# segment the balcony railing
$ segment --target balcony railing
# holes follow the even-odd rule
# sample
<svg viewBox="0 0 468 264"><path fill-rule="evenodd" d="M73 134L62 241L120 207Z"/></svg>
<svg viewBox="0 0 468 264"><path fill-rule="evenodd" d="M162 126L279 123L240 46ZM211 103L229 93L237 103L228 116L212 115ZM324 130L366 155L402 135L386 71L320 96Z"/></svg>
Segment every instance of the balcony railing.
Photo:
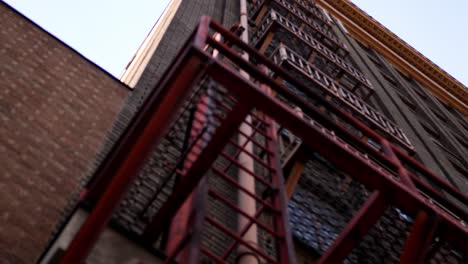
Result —
<svg viewBox="0 0 468 264"><path fill-rule="evenodd" d="M314 82L321 84L320 87L324 87L327 93L332 95L345 105L351 108L354 113L358 113L363 118L383 131L405 147L411 149L413 148L409 140L402 130L402 129L390 121L384 116L365 103L365 102L351 92L344 88L293 51L285 46L284 45L280 45L272 56L274 62L279 65L287 63L295 68Z"/></svg>
<svg viewBox="0 0 468 264"><path fill-rule="evenodd" d="M288 45L295 37L300 39L309 47L323 58L337 66L340 69L337 75L346 74L356 81L357 81L357 84L353 83L352 87L348 87L353 91L361 87L363 88L361 93L363 98L366 98L374 92L372 85L368 79L361 73L339 56L330 50L310 35L304 32L297 26L276 12L271 10L264 18L257 28L257 30L253 37L253 44L258 47L263 44L263 40L269 32L276 32L273 26L276 24L281 26L292 34L278 36L280 42L284 43L293 49L296 48L304 51L304 45Z"/></svg>
<svg viewBox="0 0 468 264"><path fill-rule="evenodd" d="M324 25L328 27L331 27L331 23L332 24L329 19L322 14L318 9L312 6L312 4L308 3L306 2L308 1L300 0L296 0L292 1L295 2L299 7L299 8L303 9L306 14L308 15L312 15L323 23L322 26Z"/></svg>
<svg viewBox="0 0 468 264"><path fill-rule="evenodd" d="M411 230L398 229L409 235L389 243L381 237L374 241L387 244L384 248L393 248L393 243L405 243L404 248L398 249L403 263L419 263L420 255L426 255L429 261L441 249L460 253L468 252L467 214L437 190L444 190L466 208L468 201L467 197L359 121L340 108L315 93L289 73L260 54L233 34L207 18L203 18L202 22L185 45L158 84L150 93L113 149L96 171L95 177L100 185L90 185L83 199L88 200L91 193L98 194L89 216L73 238L60 263L80 263L84 261L128 189L134 182L140 167L155 150L167 139L179 138L179 142L191 149L182 153L183 162L177 162L179 180L169 198L160 201L162 206L146 225L144 234L136 234L131 238L148 248L152 248L165 227L171 224L186 231L188 225L172 219L180 209L193 194L200 197L197 193L204 180L211 176L211 169L242 123L248 115L263 116L276 122L302 140L302 144L371 192L366 201L346 219L347 224L319 260L320 263L342 263L347 255L357 248L367 232L393 224L401 218L389 218L384 211L398 209L401 215L413 217ZM177 238L170 237L171 241L177 240L176 250L167 253L172 257L179 255L192 257L178 263L201 263L197 257L202 254L221 264L233 247L226 248L225 255L213 254L202 239L217 239L206 230L213 227L222 231L222 238L226 237L251 248L255 252L262 250L261 245L254 247L244 240L244 231L236 232L200 213L192 218L191 213L184 210L188 219L196 219L192 233L184 232ZM347 130L329 118L319 109L291 91L265 73L265 67L278 77L298 87L326 109L361 130L364 136L360 138L351 136ZM264 254L260 257L271 263L295 263L288 245L292 245L288 225L273 226L282 233L272 239L273 251L271 255ZM251 218L251 224L266 209L277 217L286 218L285 201L280 201L281 214L269 207L271 198L284 199L284 189L281 182L266 192L259 202L262 206L253 216L243 215ZM178 122L179 113L186 109L196 109L202 116L194 112L192 129L181 129L188 133L175 135L170 132ZM412 176L408 179L405 164L410 164L427 179L433 180L437 189L426 184L425 191L418 187L426 182ZM220 93L212 93L210 87L200 86L200 81L209 79L214 81ZM281 101L278 96L285 98L304 112L304 118ZM334 84L318 71L311 71L315 76L314 82ZM381 150L377 150L364 142L364 137L375 141L381 146ZM152 160L155 165L167 167L164 159ZM201 99L188 103L193 94L199 94ZM203 207L193 204L194 212L203 212ZM272 148L268 148L262 155L271 158ZM249 54L251 61L244 60L238 53ZM211 100L220 100L216 107L210 107ZM240 69L248 73L249 79L238 73ZM204 126L207 120L215 121L213 126ZM269 122L262 129L276 127ZM207 32L221 35L222 41ZM273 140L276 134L270 133L266 136ZM379 164L385 164L393 173L389 172ZM340 194L333 203L343 198L341 189ZM213 226L204 225L205 220ZM214 51L220 55L214 57Z"/></svg>
<svg viewBox="0 0 468 264"><path fill-rule="evenodd" d="M346 55L348 50L347 46L340 40L330 31L326 30L322 27L315 21L307 16L302 11L295 7L286 0L262 0L252 4L250 8L252 11L252 17L257 16L263 6L270 3L270 8L272 3L274 3L276 7L281 7L285 11L293 15L303 23L308 26L311 30L317 34L322 38L325 38L329 42L324 42L329 48L333 50L341 56ZM275 10L280 13L280 10Z"/></svg>

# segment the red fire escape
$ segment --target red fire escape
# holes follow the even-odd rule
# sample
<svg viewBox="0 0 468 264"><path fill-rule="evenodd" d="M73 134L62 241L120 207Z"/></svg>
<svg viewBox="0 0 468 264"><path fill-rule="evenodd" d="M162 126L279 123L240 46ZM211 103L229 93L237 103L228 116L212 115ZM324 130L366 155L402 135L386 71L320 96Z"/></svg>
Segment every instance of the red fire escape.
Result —
<svg viewBox="0 0 468 264"><path fill-rule="evenodd" d="M182 137L183 145L174 162L167 162L168 182L173 182L172 192L165 198L157 212L148 218L140 236L141 244L150 247L169 229L170 233L166 240L166 263L176 260L181 263L199 263L199 259L208 259L217 263L231 262L234 250L245 247L263 263L295 263L294 250L289 224L286 195L278 145L282 131L286 130L300 140L302 148L318 153L370 191L368 198L321 257L319 263L341 263L383 215L387 208L394 207L414 219L410 232L402 250L400 261L404 263L419 263L430 259L437 251L441 241L462 252L468 252L467 197L412 158L405 151L394 145L338 106L310 89L282 68L239 39L233 32L225 29L205 16L158 85L149 96L116 146L97 171L96 180L84 198L95 203L86 221L75 236L62 259L62 263L82 263L112 216L148 155L165 140ZM212 180L220 182L237 192L244 192L257 203L255 215L247 214L221 189L208 182ZM233 218L242 217L248 219L248 224L240 230L231 227L228 218L220 218L211 209L218 206L228 209ZM240 186L231 172L243 171L255 179L258 189L254 194ZM266 239L253 246L244 240L244 235L253 224ZM255 161L255 170L248 169L238 162L238 156L243 151ZM287 81L306 95L307 99L293 92L277 80ZM182 136L174 132L184 116L190 121L184 123L186 133ZM209 244L210 239L204 236L216 234L224 239L214 246ZM241 124L249 126L254 133L245 135L239 128ZM245 152L246 144L254 144L254 152ZM246 139L243 145L233 139L239 135ZM239 55L244 52L249 54L251 61L246 61ZM349 127L359 131L361 137L349 131ZM249 74L249 80L240 74L240 70Z"/></svg>

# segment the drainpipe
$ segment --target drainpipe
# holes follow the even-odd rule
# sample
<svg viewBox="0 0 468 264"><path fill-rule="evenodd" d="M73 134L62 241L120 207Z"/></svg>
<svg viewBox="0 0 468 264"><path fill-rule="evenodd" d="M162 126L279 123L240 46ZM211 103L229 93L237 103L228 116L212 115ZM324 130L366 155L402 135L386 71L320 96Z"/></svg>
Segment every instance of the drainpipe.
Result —
<svg viewBox="0 0 468 264"><path fill-rule="evenodd" d="M238 191L238 202L240 209L249 215L254 217L256 210L256 204L254 199L242 191ZM242 264L258 264L258 259L255 253L247 247L240 245L238 249L238 258L237 263ZM254 159L245 153L253 153L253 147L252 142L248 142L245 147L243 152L240 153L238 159L239 163L252 172L254 172ZM240 0L240 23L244 30L241 36L243 42L248 43L248 28L247 5L246 0ZM253 177L243 170L239 170L238 179L240 185L252 193L255 193L255 180ZM257 247L258 242L257 235L257 227L254 223L243 237L243 240L255 247ZM248 224L249 220L239 214L238 223L238 227L239 233ZM238 129L246 135L252 135L253 129L244 123ZM248 139L242 135L239 135L238 143L242 147ZM245 71L240 71L240 74L248 80L249 76ZM248 115L245 121L250 124L252 124L252 118ZM245 60L249 61L249 55L245 53L241 55Z"/></svg>

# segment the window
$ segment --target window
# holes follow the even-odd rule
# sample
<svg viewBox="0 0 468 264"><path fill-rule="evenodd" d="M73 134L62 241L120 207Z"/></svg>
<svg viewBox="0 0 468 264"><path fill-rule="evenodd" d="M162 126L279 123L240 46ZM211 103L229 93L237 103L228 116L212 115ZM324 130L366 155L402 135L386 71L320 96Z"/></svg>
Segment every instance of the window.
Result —
<svg viewBox="0 0 468 264"><path fill-rule="evenodd" d="M406 88L402 86L392 77L384 73L382 73L382 75L388 84L400 95L406 98L410 101L412 105L416 105L416 102L413 100L408 98L412 98L412 97L406 89Z"/></svg>
<svg viewBox="0 0 468 264"><path fill-rule="evenodd" d="M422 91L418 88L417 89L413 89L415 90L417 95L419 95L420 98L424 100L428 99L427 98L427 95ZM413 87L415 87L414 85Z"/></svg>
<svg viewBox="0 0 468 264"><path fill-rule="evenodd" d="M386 81L396 88L396 87L400 86L399 85L395 79L386 73L385 72L381 72L382 75Z"/></svg>
<svg viewBox="0 0 468 264"><path fill-rule="evenodd" d="M395 68L395 69L401 77L405 79L408 83L412 83L413 80L411 76L407 74L401 72L399 69Z"/></svg>
<svg viewBox="0 0 468 264"><path fill-rule="evenodd" d="M399 96L402 101L406 105L415 113L416 113L417 107L415 103L416 102L411 101L411 99L407 96L403 96L405 95L400 94L400 96Z"/></svg>
<svg viewBox="0 0 468 264"><path fill-rule="evenodd" d="M468 151L468 142L460 137L459 135L454 136L456 137L456 138L462 146L464 146Z"/></svg>
<svg viewBox="0 0 468 264"><path fill-rule="evenodd" d="M446 153L446 155L449 160L453 160L457 162L460 162L462 159L457 154L452 151L454 151L451 145L447 142L443 142L443 143L433 138L434 139L432 139L435 144Z"/></svg>
<svg viewBox="0 0 468 264"><path fill-rule="evenodd" d="M448 123L446 122L448 121L446 116L441 113L440 111L436 111L433 109L431 109L434 114L438 117L438 119L444 123Z"/></svg>
<svg viewBox="0 0 468 264"><path fill-rule="evenodd" d="M370 52L368 52L368 57L378 68L383 69L383 66L381 62L375 55Z"/></svg>
<svg viewBox="0 0 468 264"><path fill-rule="evenodd" d="M362 49L363 49L368 52L372 50L371 49L368 45L361 42L357 40L356 41Z"/></svg>
<svg viewBox="0 0 468 264"><path fill-rule="evenodd" d="M430 134L434 139L436 141L438 139L440 139L440 135L438 131L437 131L425 121L423 120L419 120L420 123L426 132Z"/></svg>
<svg viewBox="0 0 468 264"><path fill-rule="evenodd" d="M468 169L463 167L459 162L455 162L452 160L450 161L455 170L461 175L464 180L467 180L468 178Z"/></svg>

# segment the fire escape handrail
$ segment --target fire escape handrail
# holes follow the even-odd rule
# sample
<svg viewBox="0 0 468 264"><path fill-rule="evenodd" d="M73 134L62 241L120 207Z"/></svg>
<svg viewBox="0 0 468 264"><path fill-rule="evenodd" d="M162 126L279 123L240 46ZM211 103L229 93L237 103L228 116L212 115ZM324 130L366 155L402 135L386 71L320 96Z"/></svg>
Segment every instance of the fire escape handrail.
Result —
<svg viewBox="0 0 468 264"><path fill-rule="evenodd" d="M234 49L210 36L213 30L218 33L228 42L236 48L248 53L252 59L305 91L337 115L360 129L370 137L381 143L384 139L359 121L330 102L320 97L278 66L244 42L231 32L207 17L203 17L201 22L175 60L158 85L161 89L153 89L141 108L131 122L116 145L98 169L97 173L111 180L105 187L90 215L79 231L68 249L62 262L69 260L71 264L81 260L87 255L108 221L129 185L134 179L137 171L151 150L151 146L160 140L174 116L178 107L196 83L206 74L210 75L214 80L225 85L227 89L240 96L238 113L232 112L234 123L223 123L222 127L227 131L232 127L237 127L253 107L270 115L287 124L287 128L302 138L306 144L323 152L365 185L383 194L389 202L415 215L422 210L435 214L442 220L439 228L447 232L441 235L459 244L463 249L467 249L468 245L462 243L468 238L468 229L460 220L449 214L442 208L431 203L424 197L357 153L348 145L344 145L336 140L337 136L332 131L339 133L371 153L387 164L399 169L399 165L369 146L326 117L314 107L265 74L256 66L242 59ZM268 85L273 90L300 106L303 112L329 127L315 126L299 116L288 106L268 94L255 83L242 77L239 73L238 67L245 71L258 82ZM396 147L390 144L390 148L396 153L397 158L419 167L426 176L435 177L434 181L444 182L426 169L423 165L413 160ZM209 45L237 66L236 67L220 59L214 58L204 48ZM196 174L199 179L209 161L201 160ZM466 204L467 198L456 190L450 193ZM342 155L351 160L345 160L334 156L335 151L342 151ZM210 148L218 149L216 142L210 142ZM193 190L186 186L182 186L188 194ZM188 179L195 186L196 179ZM210 153L213 159L217 153ZM321 140L316 141L313 136Z"/></svg>
<svg viewBox="0 0 468 264"><path fill-rule="evenodd" d="M371 94L374 90L370 82L362 73L352 66L339 56L334 53L328 48L317 40L312 36L304 32L298 27L289 21L284 17L273 10L270 11L259 24L260 29L255 32L255 37L257 37L257 42L261 39L263 35L274 22L278 23L285 28L302 40L315 51L322 55L328 60L332 62L367 88Z"/></svg>
<svg viewBox="0 0 468 264"><path fill-rule="evenodd" d="M464 222L448 213L442 208L429 202L426 198L420 195L399 182L394 180L388 175L382 174L382 171L377 170L376 173L380 174L385 184L391 185L391 187L396 192L391 194L393 200L398 202L398 205L406 209L416 206L416 208L425 208L438 213L446 222L446 226L447 230L452 230L446 235L455 240L459 239L458 235L465 238L468 236L468 231ZM314 110L312 106L304 102L299 98L292 94L284 87L273 80L269 76L265 75L253 65L243 60L231 49L211 38L207 37L207 42L221 53L249 73L251 77L255 78L271 87L275 92L284 92L284 95L289 94L301 108L304 106L304 113L311 112L315 112L319 116L323 115L319 112ZM299 82L295 80L286 72L277 66L255 50L242 42L236 41L235 36L226 31L218 24L211 22L211 28L221 34L225 39L244 51L249 53L252 59L264 65L276 73L281 73L282 77L288 76L289 81L294 82L301 88L308 89ZM279 108L282 104L266 95L261 91L257 91L255 97L252 93L252 99L258 96L262 97L262 105L266 107L268 101L277 108L276 113L288 113L289 117L296 116L291 109L285 108ZM364 125L339 109L335 109L351 122L356 122L357 126L366 128ZM408 156L392 145L390 146L397 154L399 158L403 157L407 161L411 161ZM223 67L233 75L238 75L238 73L232 70L223 63L219 63L218 66ZM454 192L463 201L468 201L465 196L451 187ZM381 158L394 165L388 158L380 154ZM379 186L384 190L389 186ZM329 108L337 108L330 104ZM336 126L337 130L343 130L338 126ZM427 171L422 165L414 161ZM245 93L251 89L245 89ZM381 138L378 134L375 138ZM249 83L246 81L244 87ZM222 71L217 73L222 75ZM370 134L375 134L369 130ZM314 99L321 100L319 97ZM367 146L369 150L373 149ZM436 177L432 174L427 174ZM440 178L439 181L444 181ZM298 122L296 125L300 126ZM253 86L250 82L250 86Z"/></svg>
<svg viewBox="0 0 468 264"><path fill-rule="evenodd" d="M300 71L312 81L317 83L316 78L327 80L325 85L322 86L324 92L340 100L341 101L360 115L367 119L377 127L381 128L384 132L386 134L395 140L408 151L412 153L414 150L409 140L400 128L395 124L353 93L344 88L340 84L335 82L324 73L311 64L304 60L298 55L285 46L279 45L277 49L272 55L274 62L280 64L284 61L288 63Z"/></svg>
<svg viewBox="0 0 468 264"><path fill-rule="evenodd" d="M329 27L332 26L332 23L318 10L316 8L309 5L303 1L301 0L294 0L295 3L305 10L310 13L325 24Z"/></svg>
<svg viewBox="0 0 468 264"><path fill-rule="evenodd" d="M385 164L396 169L397 165L385 156L371 147L330 120L308 103L298 97L286 88L270 78L254 66L238 58L237 54L223 44L218 42L208 36L207 41L222 53L231 59L235 58L237 63L247 68L242 68L269 86L274 90L301 107L305 114L313 113L314 118L321 116L320 121L323 121L332 127L335 132L340 132L359 146L377 157ZM244 52L248 52L250 56L260 64L265 65L271 71L289 81L289 82L307 92L307 95L312 97L324 105L334 113L358 128L370 138L374 139L376 142L380 142L381 136L367 127L358 120L342 110L335 105L324 99L313 91L306 87L299 81L294 78L287 72L275 64L267 58L248 45L237 40L235 35L227 31L218 24L212 21L210 26L218 32L227 40L242 49ZM423 165L395 146L391 145L392 149L400 159L407 163L415 166L424 176L438 184L463 203L468 205L468 198L466 196L444 180L430 171ZM411 173L412 178L417 177Z"/></svg>
<svg viewBox="0 0 468 264"><path fill-rule="evenodd" d="M340 40L334 36L331 32L324 30L319 24L308 17L295 7L291 5L291 4L284 0L268 0L269 1L274 1L278 3L282 6L287 9L311 28L324 36L328 39L346 52L348 52L348 48L345 43ZM265 0L261 1L259 1L253 4L252 7L254 10L255 8L259 9L259 7L265 4L267 4ZM257 9L254 13L256 13Z"/></svg>

